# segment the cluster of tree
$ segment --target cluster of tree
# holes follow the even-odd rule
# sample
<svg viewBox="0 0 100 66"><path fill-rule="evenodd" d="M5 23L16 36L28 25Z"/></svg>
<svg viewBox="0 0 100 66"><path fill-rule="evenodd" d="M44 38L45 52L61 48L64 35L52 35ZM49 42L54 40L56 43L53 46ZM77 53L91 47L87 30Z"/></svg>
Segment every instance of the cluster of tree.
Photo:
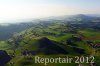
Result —
<svg viewBox="0 0 100 66"><path fill-rule="evenodd" d="M77 41L82 41L82 38L78 36L72 35L72 37L68 39L67 40L67 44L73 46L77 45L74 43Z"/></svg>
<svg viewBox="0 0 100 66"><path fill-rule="evenodd" d="M46 32L46 31L42 33L45 35L49 35L56 36L56 34L52 32Z"/></svg>
<svg viewBox="0 0 100 66"><path fill-rule="evenodd" d="M92 41L87 41L87 45L88 43L90 47L95 48L100 48L100 43L96 43Z"/></svg>
<svg viewBox="0 0 100 66"><path fill-rule="evenodd" d="M3 66L11 60L11 58L6 51L0 50L0 66Z"/></svg>

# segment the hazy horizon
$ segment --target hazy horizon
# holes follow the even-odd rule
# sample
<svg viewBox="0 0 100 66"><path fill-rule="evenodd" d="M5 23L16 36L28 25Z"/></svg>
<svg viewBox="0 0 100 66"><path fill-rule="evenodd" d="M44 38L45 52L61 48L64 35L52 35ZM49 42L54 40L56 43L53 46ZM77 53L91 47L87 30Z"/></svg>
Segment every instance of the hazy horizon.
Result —
<svg viewBox="0 0 100 66"><path fill-rule="evenodd" d="M19 20L19 22L23 20L24 19L37 18L41 18L53 16L60 16L65 15L80 14L100 14L100 0L76 0L78 1L72 0L0 0L0 23L13 23L13 21Z"/></svg>

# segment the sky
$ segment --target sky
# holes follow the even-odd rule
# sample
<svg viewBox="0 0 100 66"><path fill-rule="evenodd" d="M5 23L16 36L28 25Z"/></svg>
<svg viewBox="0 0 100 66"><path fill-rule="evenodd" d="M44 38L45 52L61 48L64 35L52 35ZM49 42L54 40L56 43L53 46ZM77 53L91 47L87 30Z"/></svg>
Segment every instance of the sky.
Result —
<svg viewBox="0 0 100 66"><path fill-rule="evenodd" d="M81 14L100 14L100 0L0 0L0 23L15 22L13 21L19 20L19 21L21 20L33 18L39 18L53 16L59 16L66 15Z"/></svg>

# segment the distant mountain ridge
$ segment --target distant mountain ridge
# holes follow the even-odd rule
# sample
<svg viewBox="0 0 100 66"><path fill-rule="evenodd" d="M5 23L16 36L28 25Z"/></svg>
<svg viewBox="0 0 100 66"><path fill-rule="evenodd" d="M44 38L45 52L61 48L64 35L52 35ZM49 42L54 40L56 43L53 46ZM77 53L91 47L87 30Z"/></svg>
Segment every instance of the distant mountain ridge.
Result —
<svg viewBox="0 0 100 66"><path fill-rule="evenodd" d="M76 15L63 16L55 17L42 18L40 19L30 20L30 22L21 23L9 24L11 23L5 24L1 24L0 27L0 40L6 40L12 37L13 35L14 34L21 31L28 29L32 27L35 27L44 26L44 27L51 24L59 22L68 23L75 23L73 24L81 23L90 24L92 22L100 23L100 17L95 17L87 15L82 14L78 14ZM95 27L97 25L96 23Z"/></svg>

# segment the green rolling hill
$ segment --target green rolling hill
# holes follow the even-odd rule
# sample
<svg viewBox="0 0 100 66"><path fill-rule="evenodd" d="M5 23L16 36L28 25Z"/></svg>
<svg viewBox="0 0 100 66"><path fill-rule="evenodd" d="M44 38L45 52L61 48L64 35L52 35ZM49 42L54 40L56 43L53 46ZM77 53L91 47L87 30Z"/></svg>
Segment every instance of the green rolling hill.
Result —
<svg viewBox="0 0 100 66"><path fill-rule="evenodd" d="M2 34L5 35L4 38L2 39L2 37L1 37L2 40L0 41L0 50L5 50L12 59L6 64L6 66L10 66L11 64L15 66L33 66L34 65L34 66L44 66L44 64L36 64L34 63L34 56L38 56L38 55L42 57L54 57L54 58L59 56L59 57L65 57L66 56L74 57L74 56L85 56L86 57L86 56L94 56L95 57L95 60L94 61L96 65L98 65L99 66L100 64L99 63L100 63L99 57L100 57L100 31L99 31L100 29L99 29L100 22L94 22L95 20L99 20L99 18L89 17L89 16L84 16L84 15L77 15L77 16L70 17L70 20L67 20L67 19L69 19L69 18L66 17L66 21L65 18L62 17L62 19L58 20L58 18L54 18L55 20L52 19L48 19L45 21L45 20L38 20L38 23L35 24L35 23L24 23L24 24L21 24L21 27L17 28L18 26L20 26L20 24L19 25L18 24L16 28L13 28L14 26L10 28L16 29L17 28L17 31L16 30L13 30L13 31L10 29L11 30L5 33L8 33L8 34L6 34L6 35L5 34ZM69 65L69 66L78 66L78 63L76 64L74 63L67 64L67 63L66 64L59 64L58 62L57 64L48 64L48 66L62 66L63 65L63 66L66 66ZM89 63L82 63L84 66L88 66L91 65ZM8 35L12 35L8 38ZM13 33L13 34L11 34L9 32ZM82 19L79 21L79 19ZM85 20L85 19L88 19L88 20ZM23 27L22 29L21 27ZM21 28L20 30L19 28Z"/></svg>

